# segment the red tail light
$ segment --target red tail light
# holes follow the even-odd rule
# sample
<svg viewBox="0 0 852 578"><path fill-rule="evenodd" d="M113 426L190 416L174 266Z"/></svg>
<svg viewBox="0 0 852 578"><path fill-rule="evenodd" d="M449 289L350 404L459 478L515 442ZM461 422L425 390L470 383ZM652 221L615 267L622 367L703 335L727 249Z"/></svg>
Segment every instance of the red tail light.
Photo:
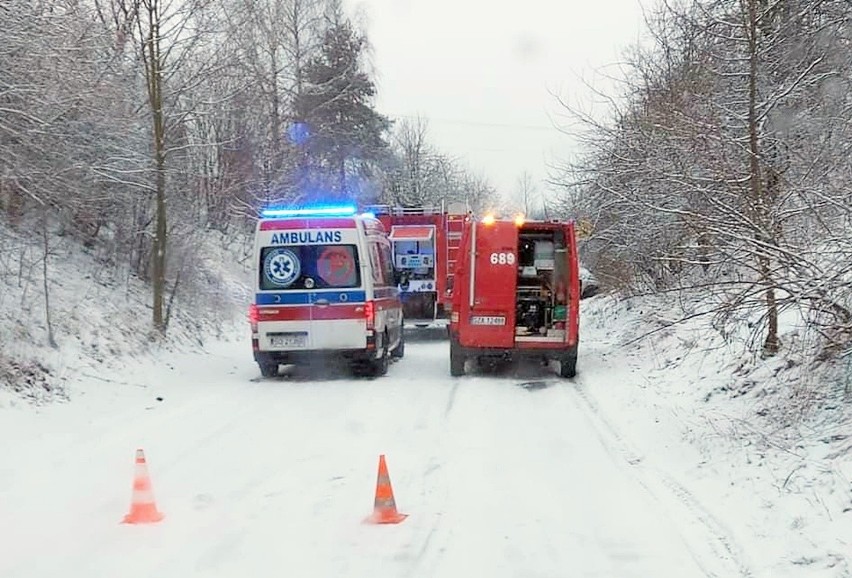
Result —
<svg viewBox="0 0 852 578"><path fill-rule="evenodd" d="M252 332L256 333L258 329L259 311L257 305L251 304L249 310L249 319L251 327Z"/></svg>
<svg viewBox="0 0 852 578"><path fill-rule="evenodd" d="M375 307L373 301L366 301L364 311L365 311L366 329L370 330L374 329L375 317Z"/></svg>

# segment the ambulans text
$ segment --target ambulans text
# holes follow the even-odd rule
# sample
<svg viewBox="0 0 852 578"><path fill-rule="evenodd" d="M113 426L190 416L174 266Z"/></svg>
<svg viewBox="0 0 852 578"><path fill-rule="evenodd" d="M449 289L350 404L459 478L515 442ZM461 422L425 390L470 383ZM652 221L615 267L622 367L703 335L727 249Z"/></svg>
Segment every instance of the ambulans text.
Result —
<svg viewBox="0 0 852 578"><path fill-rule="evenodd" d="M340 243L342 239L341 231L313 231L308 230L304 231L287 231L272 234L271 244L286 245L298 245L321 244Z"/></svg>

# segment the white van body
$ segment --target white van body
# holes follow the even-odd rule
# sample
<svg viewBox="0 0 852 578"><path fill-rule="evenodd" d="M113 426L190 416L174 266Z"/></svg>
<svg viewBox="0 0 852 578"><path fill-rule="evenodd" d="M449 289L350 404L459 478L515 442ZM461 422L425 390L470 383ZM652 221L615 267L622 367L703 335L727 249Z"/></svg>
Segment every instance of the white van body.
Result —
<svg viewBox="0 0 852 578"><path fill-rule="evenodd" d="M254 260L256 269L254 302L250 314L254 356L264 377L277 376L279 365L309 363L325 356L337 357L348 362L356 374L376 376L386 373L390 357L401 357L403 353L403 316L390 242L382 224L371 215L354 214L341 216L281 211L266 211L257 224L255 239Z"/></svg>

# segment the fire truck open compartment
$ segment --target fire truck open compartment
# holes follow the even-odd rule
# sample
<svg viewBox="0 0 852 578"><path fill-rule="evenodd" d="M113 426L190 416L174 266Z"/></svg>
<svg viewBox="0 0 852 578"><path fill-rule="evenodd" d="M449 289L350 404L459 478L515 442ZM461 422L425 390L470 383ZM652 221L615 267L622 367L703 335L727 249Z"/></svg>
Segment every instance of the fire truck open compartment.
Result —
<svg viewBox="0 0 852 578"><path fill-rule="evenodd" d="M395 268L403 273L404 279L402 296L406 316L410 319L434 319L437 315L438 302L437 298L436 243L435 225L397 225L391 227L390 239L392 243Z"/></svg>
<svg viewBox="0 0 852 578"><path fill-rule="evenodd" d="M559 362L559 375L568 378L575 376L579 335L579 272L574 227L571 221L541 221L521 223L505 219L484 219L480 222L470 221L465 225L456 277L457 281L452 294L452 314L450 324L450 374L457 377L465 373L465 362L474 360L482 367L522 359Z"/></svg>
<svg viewBox="0 0 852 578"><path fill-rule="evenodd" d="M461 236L468 214L467 206L453 202L447 205L443 201L439 207L402 207L386 205L369 206L365 210L372 213L383 223L392 243L394 267L402 273L399 286L406 323L419 327L428 327L439 319L448 319L451 299L451 292Z"/></svg>
<svg viewBox="0 0 852 578"><path fill-rule="evenodd" d="M567 311L567 295L568 277L565 240L563 231L559 229L520 228L518 238L517 287L515 309L515 341L520 342L563 342L565 338L565 327Z"/></svg>

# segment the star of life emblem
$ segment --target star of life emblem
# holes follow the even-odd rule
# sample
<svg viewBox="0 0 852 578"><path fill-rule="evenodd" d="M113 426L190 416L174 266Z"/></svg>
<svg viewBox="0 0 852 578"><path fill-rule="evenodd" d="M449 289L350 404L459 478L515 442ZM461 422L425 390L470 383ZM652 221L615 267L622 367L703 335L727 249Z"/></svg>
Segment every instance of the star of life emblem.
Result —
<svg viewBox="0 0 852 578"><path fill-rule="evenodd" d="M265 274L269 281L278 286L284 288L288 287L299 278L301 271L300 262L296 254L292 250L284 248L276 248L267 254L264 265Z"/></svg>

